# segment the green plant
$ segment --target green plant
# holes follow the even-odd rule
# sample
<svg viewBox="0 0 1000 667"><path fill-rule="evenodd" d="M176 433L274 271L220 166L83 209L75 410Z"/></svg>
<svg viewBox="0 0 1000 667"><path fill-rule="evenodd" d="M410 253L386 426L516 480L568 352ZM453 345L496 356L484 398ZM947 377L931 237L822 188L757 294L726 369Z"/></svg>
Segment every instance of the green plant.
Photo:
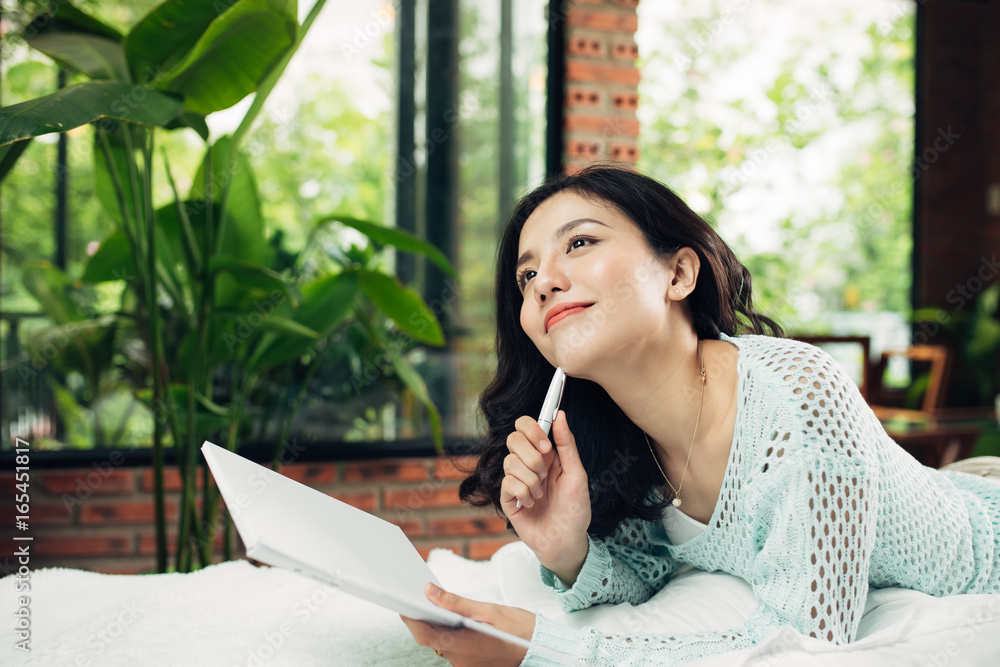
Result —
<svg viewBox="0 0 1000 667"><path fill-rule="evenodd" d="M136 393L153 410L153 458L159 571L167 570L163 480L163 446L170 435L182 480L176 567L181 572L210 563L215 534L223 526L228 557L230 526L219 516L219 498L206 469L200 516L195 495L199 443L208 435L222 432L227 448L236 449L252 393L260 378L307 355L306 377L316 372L329 346L317 345L350 321L361 327L372 344L386 346L382 328L373 326L372 313L378 311L415 340L440 346L444 338L436 318L419 296L374 266L342 263L339 270L316 276L272 270L277 248L266 239L256 183L240 144L325 0L319 0L299 28L294 1L244 0L212 4L190 0L166 0L123 35L68 4L34 22L27 43L90 79L26 103L0 108L0 178L11 171L23 147L35 136L92 124L95 132L95 192L115 224L78 278L84 285L123 280L131 297L120 312L96 319L70 308L69 279L53 267L37 262L27 273L37 278L31 291L68 338L67 350L78 355L62 361L84 369L89 382L96 387L103 347L125 319L135 325L145 345L149 385ZM205 155L187 193L178 192L166 153L162 158L174 201L159 207L153 201L156 132L180 127L192 127L207 142ZM321 220L319 226L337 222L353 227L371 239L373 249L389 246L426 255L453 276L454 272L441 253L416 237L339 214ZM205 115L228 107L254 91L254 100L236 131L209 144ZM390 354L394 373L431 414L436 442L441 443L440 419L421 379L400 353ZM227 399L217 402L214 383L224 367L232 382ZM277 447L283 447L306 381L284 421Z"/></svg>
<svg viewBox="0 0 1000 667"><path fill-rule="evenodd" d="M964 394L959 400L965 403L983 406L993 406L994 397L1000 394L1000 283L994 283L981 291L969 308L951 311L937 308L921 308L913 313L912 320L916 323L927 323L931 328L939 326L956 342L962 363L961 372L969 375L972 382L961 383Z"/></svg>

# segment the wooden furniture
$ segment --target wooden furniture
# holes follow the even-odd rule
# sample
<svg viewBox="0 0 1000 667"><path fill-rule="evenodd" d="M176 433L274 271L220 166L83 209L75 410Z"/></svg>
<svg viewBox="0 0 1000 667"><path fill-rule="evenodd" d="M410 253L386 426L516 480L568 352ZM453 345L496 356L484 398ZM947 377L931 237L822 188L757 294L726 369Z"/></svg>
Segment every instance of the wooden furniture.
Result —
<svg viewBox="0 0 1000 667"><path fill-rule="evenodd" d="M886 432L892 439L922 464L934 468L938 468L958 460L968 458L982 429L979 424L932 419L922 422L907 421L896 417L882 422Z"/></svg>
<svg viewBox="0 0 1000 667"><path fill-rule="evenodd" d="M886 433L923 464L937 468L970 456L979 437L985 433L997 433L1000 424L994 408L938 408L930 418L917 410L918 418L912 419L908 416L899 416L881 421Z"/></svg>
<svg viewBox="0 0 1000 667"><path fill-rule="evenodd" d="M884 351L873 369L869 403L872 410L881 421L889 436L924 465L936 468L969 457L983 426L973 420L948 418L943 410L946 390L951 370L951 352L947 347L936 345L914 345L905 349ZM890 359L895 356L905 357L911 361L929 364L928 382L919 409L910 409L888 404L888 394L883 385L884 375Z"/></svg>
<svg viewBox="0 0 1000 667"><path fill-rule="evenodd" d="M885 420L897 417L914 420L931 417L944 406L945 394L951 371L951 351L946 346L932 345L914 345L902 350L884 351L871 374L871 383L868 401L873 410L879 418ZM916 410L889 405L886 397L888 393L883 386L884 373L892 356L900 356L916 362L925 362L930 364L928 385L923 397L920 409Z"/></svg>
<svg viewBox="0 0 1000 667"><path fill-rule="evenodd" d="M859 391L881 421L889 436L924 465L936 468L968 457L983 427L982 414L950 414L956 411L943 408L946 390L951 368L951 351L944 346L916 345L903 349L883 352L875 364L870 363L870 337L864 336L791 335L791 338L822 347L828 344L853 344L859 346L863 354L862 375ZM883 404L890 401L892 392L883 387L883 377L892 356L901 356L915 362L930 363L928 386L918 410Z"/></svg>

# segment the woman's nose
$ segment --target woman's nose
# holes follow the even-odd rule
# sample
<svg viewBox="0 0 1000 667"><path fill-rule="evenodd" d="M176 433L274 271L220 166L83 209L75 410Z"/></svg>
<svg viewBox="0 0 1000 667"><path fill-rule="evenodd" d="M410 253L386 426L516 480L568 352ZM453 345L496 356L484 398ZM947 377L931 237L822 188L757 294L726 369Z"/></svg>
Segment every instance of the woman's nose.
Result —
<svg viewBox="0 0 1000 667"><path fill-rule="evenodd" d="M539 303L544 303L548 297L557 292L569 290L570 281L562 266L557 262L553 262L544 267L541 267L534 279L535 287L535 295Z"/></svg>

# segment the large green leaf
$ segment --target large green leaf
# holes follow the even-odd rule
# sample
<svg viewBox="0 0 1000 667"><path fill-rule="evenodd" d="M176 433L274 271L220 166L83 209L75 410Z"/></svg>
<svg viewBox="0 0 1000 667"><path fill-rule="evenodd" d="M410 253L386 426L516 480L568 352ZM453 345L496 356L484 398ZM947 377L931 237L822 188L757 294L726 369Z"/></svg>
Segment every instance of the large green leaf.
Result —
<svg viewBox="0 0 1000 667"><path fill-rule="evenodd" d="M280 274L268 268L240 258L228 257L216 257L211 260L210 269L214 273L226 272L234 277L243 285L259 289L284 291L295 306L295 299L288 286Z"/></svg>
<svg viewBox="0 0 1000 667"><path fill-rule="evenodd" d="M229 160L232 149L232 136L220 137L211 148L211 172L212 201L221 203L224 186L231 188L227 202L226 227L223 240L219 243L217 227L215 254L237 257L267 265L268 253L264 221L257 187L250 162L242 152L237 152L231 168ZM205 199L205 166L207 161L203 159L193 179L188 199L193 203ZM218 214L214 219L216 226L221 219Z"/></svg>
<svg viewBox="0 0 1000 667"><path fill-rule="evenodd" d="M135 281L138 276L133 254L123 230L119 228L110 233L102 242L95 253L86 262L80 279L80 283L95 283L121 280L127 282ZM173 249L162 229L157 226L156 232L157 275L161 283L174 298L181 294L181 278L175 269L177 262L173 254ZM183 304L175 302L175 307L184 315Z"/></svg>
<svg viewBox="0 0 1000 667"><path fill-rule="evenodd" d="M328 336L334 329L350 312L358 292L358 284L355 276L350 274L334 274L320 277L302 286L301 291L301 300L294 319L316 331L322 336Z"/></svg>
<svg viewBox="0 0 1000 667"><path fill-rule="evenodd" d="M379 272L359 269L355 271L362 289L375 305L391 319L402 330L419 340L435 345L444 345L444 337L439 322L420 296L414 291L401 285L396 278Z"/></svg>
<svg viewBox="0 0 1000 667"><path fill-rule="evenodd" d="M172 266L183 264L186 281L195 281L199 275L200 258L204 255L205 226L211 218L213 243L218 237L218 227L221 216L221 206L217 203L206 206L204 200L188 200L180 203L180 207L185 211L190 227L185 227L176 203L166 205L157 210L157 229L163 233L162 244L158 235L158 256L164 261L173 261ZM265 260L247 259L245 255L236 252L222 253L218 249L210 262L210 267L216 274L213 292L213 308L251 308L253 299L252 286L244 280L248 275L258 285L267 285L253 289L281 289L288 301L289 291L272 271L270 276L264 277L267 270L259 271L245 267L266 267ZM209 352L213 354L225 349L220 340L214 337L215 331L210 329L209 336ZM244 239L252 249L265 242ZM236 269L223 271L219 270L226 261ZM220 255L236 259L224 260L221 264L217 261ZM264 256L261 252L247 252L246 255ZM243 238L238 234L233 232L232 237ZM243 277L237 274L244 270Z"/></svg>
<svg viewBox="0 0 1000 667"><path fill-rule="evenodd" d="M201 258L204 254L205 227L210 217L212 222L213 258L214 270L219 271L224 265L234 267L217 275L214 303L221 307L238 307L245 298L247 285L240 282L246 276L240 277L235 274L245 267L267 267L267 247L264 232L256 217L236 216L227 223L227 239L220 250L217 244L220 220L222 213L221 206L215 201L208 207L202 199L181 201L180 206L185 212L191 227L186 230L176 203L166 205L157 210L157 228L163 232L163 242L169 248L170 256L174 261L183 261L188 275L193 280L198 274L195 256ZM257 286L266 289L286 289L283 281L273 279L279 274L272 272L269 278L263 278L261 272L254 272L252 277ZM216 261L220 257L230 258L220 263ZM261 237L254 238L255 230Z"/></svg>
<svg viewBox="0 0 1000 667"><path fill-rule="evenodd" d="M104 118L109 118L142 125L163 126L181 111L182 103L175 96L156 91L147 90L128 83L101 81L77 83L35 100L0 108L0 145L53 132L64 132Z"/></svg>
<svg viewBox="0 0 1000 667"><path fill-rule="evenodd" d="M320 339L320 335L315 331L285 316L276 314L275 310L251 308L240 309L212 309L208 340L209 357L216 363L222 363L234 359L251 357L247 367L256 370L263 351L280 341L287 346L287 361L293 360ZM257 304L272 305L263 300L258 300Z"/></svg>
<svg viewBox="0 0 1000 667"><path fill-rule="evenodd" d="M64 66L82 73L92 79L102 79L127 82L131 80L121 43L105 36L73 31L64 31L53 28L49 28L27 40L28 44Z"/></svg>
<svg viewBox="0 0 1000 667"><path fill-rule="evenodd" d="M276 0L241 0L212 22L194 46L176 66L156 81L156 88L183 94L185 110L205 115L231 106L253 91L294 43L298 27L295 3Z"/></svg>
<svg viewBox="0 0 1000 667"><path fill-rule="evenodd" d="M359 290L357 279L353 274L344 273L321 277L303 286L299 306L294 311L287 302L275 313L280 316L293 311L292 320L318 333L320 337L327 337L351 312ZM248 364L249 370L257 371L292 361L302 355L315 343L309 338L294 338L267 332Z"/></svg>
<svg viewBox="0 0 1000 667"><path fill-rule="evenodd" d="M265 321L262 328L268 331L272 331L285 336L296 336L313 340L321 339L319 333L293 320L276 315L270 315Z"/></svg>
<svg viewBox="0 0 1000 667"><path fill-rule="evenodd" d="M404 384L413 394L416 398L426 409L431 420L432 432L436 447L439 451L443 450L443 431L440 412L437 407L431 399L424 380L401 354L397 353L389 355L394 369L397 375Z"/></svg>
<svg viewBox="0 0 1000 667"><path fill-rule="evenodd" d="M134 25L124 39L125 54L136 80L145 81L154 79L177 65L194 47L213 21L235 4L235 0L219 0L213 3L202 0L166 0L152 9Z"/></svg>
<svg viewBox="0 0 1000 667"><path fill-rule="evenodd" d="M82 283L93 283L120 280L131 281L137 276L135 262L127 240L124 233L120 228L109 234L101 243L97 250L86 262L81 279Z"/></svg>
<svg viewBox="0 0 1000 667"><path fill-rule="evenodd" d="M193 129L203 140L207 142L209 138L209 129L204 116L184 111L182 111L179 115L163 127L170 130L187 127Z"/></svg>
<svg viewBox="0 0 1000 667"><path fill-rule="evenodd" d="M121 33L114 28L83 12L68 2L61 2L58 6L38 16L25 31L26 43L66 67L81 72L91 78L124 81L130 80L122 43Z"/></svg>
<svg viewBox="0 0 1000 667"><path fill-rule="evenodd" d="M325 217L316 222L314 228L336 222L355 229L368 237L377 244L392 246L401 250L426 256L451 277L457 278L457 274L444 254L435 246L401 229L386 227L352 217L338 214L334 214Z"/></svg>
<svg viewBox="0 0 1000 667"><path fill-rule="evenodd" d="M122 35L120 31L83 12L67 1L58 3L53 9L44 13L35 19L29 27L29 31L40 31L50 26L54 26L65 31L71 30L79 32L103 36L116 41L121 41Z"/></svg>
<svg viewBox="0 0 1000 667"><path fill-rule="evenodd" d="M32 139L26 139L10 144L0 146L0 182L2 182L29 144Z"/></svg>
<svg viewBox="0 0 1000 667"><path fill-rule="evenodd" d="M277 315L272 312L265 314L259 314L262 319L259 328L263 331L273 331L281 334L318 340L320 336L317 332L289 318ZM209 316L215 318L228 320L232 323L239 323L241 318L249 323L247 316L253 316L253 311L225 309L214 309Z"/></svg>
<svg viewBox="0 0 1000 667"><path fill-rule="evenodd" d="M207 209L203 201L184 201L179 203L186 213L191 226L189 236L182 223L177 203L170 203L156 210L157 226L163 230L165 242L170 246L172 256L178 259L184 258L191 276L197 275L188 254L192 251L201 256L204 227L207 217ZM214 221L218 220L220 210L217 204L213 204L211 214ZM186 249L185 244L189 244L190 250Z"/></svg>

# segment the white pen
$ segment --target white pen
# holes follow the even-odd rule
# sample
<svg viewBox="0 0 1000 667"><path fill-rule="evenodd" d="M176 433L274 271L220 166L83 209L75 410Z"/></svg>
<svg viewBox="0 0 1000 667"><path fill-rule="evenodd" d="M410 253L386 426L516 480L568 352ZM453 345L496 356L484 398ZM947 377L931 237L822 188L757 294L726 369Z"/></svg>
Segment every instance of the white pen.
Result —
<svg viewBox="0 0 1000 667"><path fill-rule="evenodd" d="M555 418L560 405L566 378L565 374L561 367L557 367L544 400L540 415L537 421L546 436L548 436L550 431L551 425ZM520 500L517 500L516 507L519 510L522 506Z"/></svg>

